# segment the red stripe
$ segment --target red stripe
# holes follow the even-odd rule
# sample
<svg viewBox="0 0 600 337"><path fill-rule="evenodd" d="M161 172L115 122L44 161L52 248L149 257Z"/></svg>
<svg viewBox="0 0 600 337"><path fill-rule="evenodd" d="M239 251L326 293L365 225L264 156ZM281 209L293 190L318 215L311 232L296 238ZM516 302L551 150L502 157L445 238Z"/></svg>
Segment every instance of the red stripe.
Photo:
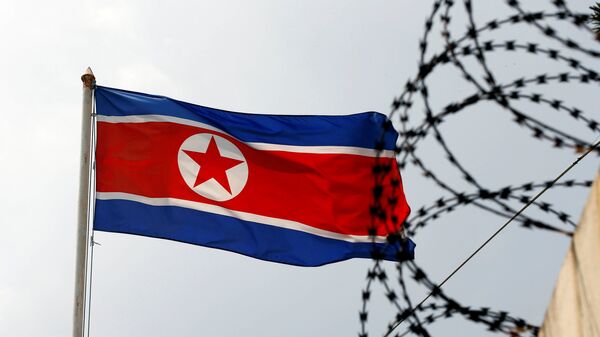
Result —
<svg viewBox="0 0 600 337"><path fill-rule="evenodd" d="M314 154L256 150L232 137L209 130L179 124L158 122L146 123L113 123L99 122L96 156L97 170L97 192L122 192L151 197L170 197L217 205L233 210L295 221L314 227L343 234L366 235L371 222L369 206L372 202L373 175L372 168L376 159L364 156L341 154ZM187 186L179 172L177 157L180 146L188 137L200 132L216 134L229 140L241 150L248 163L249 177L246 185L240 194L228 201L216 202L198 195ZM395 215L402 221L408 214L409 210L400 186L400 193ZM385 227L394 228L389 221L378 224L377 235L384 235L388 233ZM379 159L394 166L393 172L398 172L394 158ZM386 188L383 193L390 193L391 188ZM399 175L395 173L394 177L401 181Z"/></svg>

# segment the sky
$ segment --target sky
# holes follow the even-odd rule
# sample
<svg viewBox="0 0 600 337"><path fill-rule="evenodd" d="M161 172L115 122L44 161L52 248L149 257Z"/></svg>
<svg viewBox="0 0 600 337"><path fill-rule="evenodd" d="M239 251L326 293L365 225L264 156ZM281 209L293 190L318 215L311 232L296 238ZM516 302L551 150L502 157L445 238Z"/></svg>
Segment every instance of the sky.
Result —
<svg viewBox="0 0 600 337"><path fill-rule="evenodd" d="M235 111L276 114L347 114L365 111L390 112L390 104L417 70L418 44L432 1L168 1L25 1L3 0L0 12L0 110L2 114L0 128L0 262L0 336L69 336L72 322L81 111L81 74L90 65L100 85L162 95L206 106ZM299 336L355 336L359 330L360 293L371 261L353 260L315 268L304 268L270 263L222 251L157 239L98 232L94 258L90 336ZM511 226L446 285L446 292L467 305L493 307L540 324L569 240L556 234ZM575 153L532 138L529 131L514 125L509 114L492 104L481 103L442 124L449 145L484 185L493 188L551 179L576 158ZM502 223L502 219L468 206L435 221L412 237L417 244L416 261L433 280L441 280ZM488 58L502 83L526 75L567 71L568 67L533 55L496 53ZM439 109L474 92L456 71L447 66L429 79L431 101ZM568 84L535 88L583 110L589 116L598 120L596 85ZM408 201L415 210L446 195L410 165L402 172ZM419 144L418 153L439 175L459 189L469 190L431 137ZM520 101L521 108L592 142L597 136L561 112ZM385 300L383 290L376 287L370 309L369 333L380 336L396 312ZM578 218L587 194L586 188L550 190L544 198ZM435 335L487 336L484 328L458 318L434 324L430 331ZM514 14L501 0L474 2L477 23ZM498 40L543 41L541 32L524 25L505 28L489 36ZM591 156L569 173L571 179L590 180L596 175L599 157ZM600 46L584 32L557 22L561 32L598 51ZM530 10L553 9L548 0L527 1ZM459 13L452 24L457 36L463 34L467 23ZM415 125L423 118L423 105L417 102L411 111ZM416 301L426 294L423 288L410 284L411 295ZM592 1L576 1L570 8L584 11ZM441 46L438 31L432 34L432 50ZM599 62L571 52L596 69Z"/></svg>

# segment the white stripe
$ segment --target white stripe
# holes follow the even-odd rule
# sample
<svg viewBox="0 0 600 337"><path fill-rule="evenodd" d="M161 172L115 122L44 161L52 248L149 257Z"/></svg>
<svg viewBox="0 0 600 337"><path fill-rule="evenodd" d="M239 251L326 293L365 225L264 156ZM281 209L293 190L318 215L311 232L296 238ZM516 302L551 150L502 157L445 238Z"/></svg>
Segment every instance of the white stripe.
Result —
<svg viewBox="0 0 600 337"><path fill-rule="evenodd" d="M373 241L369 236L349 235L332 232L312 227L302 223L294 221L270 217L228 209L220 206L198 202L174 198L153 198L141 196L133 194L118 192L97 192L96 198L102 200L126 200L138 202L148 205L155 206L174 206L197 210L209 213L237 218L241 220L259 223L276 227L300 231L322 237L356 243L368 243ZM386 241L385 237L377 236L374 242L383 243Z"/></svg>
<svg viewBox="0 0 600 337"><path fill-rule="evenodd" d="M280 151L298 153L338 154L347 154L373 157L377 157L377 151L373 149L357 147L343 146L306 146L286 145L252 142L247 143L247 145L257 150ZM210 130L229 135L223 131L210 125L192 120L176 117L161 115L141 115L119 116L112 116L98 115L96 119L100 122L115 123L136 123L159 122L167 122L196 127ZM395 154L393 150L382 150L378 156L388 158L393 158Z"/></svg>
<svg viewBox="0 0 600 337"><path fill-rule="evenodd" d="M116 123L135 123L158 122L167 122L191 126L201 128L207 129L224 133L223 131L210 125L203 123L187 119L177 117L161 115L140 115L118 116L112 116L98 115L97 120L101 122Z"/></svg>
<svg viewBox="0 0 600 337"><path fill-rule="evenodd" d="M292 152L297 153L308 153L331 154L348 154L372 157L377 157L377 151L373 149L344 146L304 146L286 145L263 143L247 143L253 148L259 150ZM381 151L380 157L390 158L394 157L394 152L390 150Z"/></svg>

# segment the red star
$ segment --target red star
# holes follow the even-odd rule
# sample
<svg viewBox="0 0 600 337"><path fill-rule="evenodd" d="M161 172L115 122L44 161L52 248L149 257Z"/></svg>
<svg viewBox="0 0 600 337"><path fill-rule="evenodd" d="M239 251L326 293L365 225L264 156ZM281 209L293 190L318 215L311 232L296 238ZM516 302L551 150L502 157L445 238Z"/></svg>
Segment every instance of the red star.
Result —
<svg viewBox="0 0 600 337"><path fill-rule="evenodd" d="M213 178L231 194L231 190L228 179L226 175L226 171L244 162L243 161L221 156L221 155L215 141L214 137L211 137L208 147L205 153L186 150L182 151L198 164L200 165L194 185L195 187Z"/></svg>

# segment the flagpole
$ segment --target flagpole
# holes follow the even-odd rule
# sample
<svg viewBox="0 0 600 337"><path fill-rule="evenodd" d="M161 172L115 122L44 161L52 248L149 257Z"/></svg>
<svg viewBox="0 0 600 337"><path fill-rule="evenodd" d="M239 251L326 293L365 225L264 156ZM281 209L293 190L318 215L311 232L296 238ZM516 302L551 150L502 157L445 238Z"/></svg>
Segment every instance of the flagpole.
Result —
<svg viewBox="0 0 600 337"><path fill-rule="evenodd" d="M95 77L89 66L81 77L83 84L83 100L82 115L80 171L79 199L77 233L76 260L76 271L74 305L73 332L73 337L83 337L84 333L85 303L86 290L89 231L89 225L88 221L89 215L90 172L91 154L91 125L93 106L93 92L95 85Z"/></svg>

